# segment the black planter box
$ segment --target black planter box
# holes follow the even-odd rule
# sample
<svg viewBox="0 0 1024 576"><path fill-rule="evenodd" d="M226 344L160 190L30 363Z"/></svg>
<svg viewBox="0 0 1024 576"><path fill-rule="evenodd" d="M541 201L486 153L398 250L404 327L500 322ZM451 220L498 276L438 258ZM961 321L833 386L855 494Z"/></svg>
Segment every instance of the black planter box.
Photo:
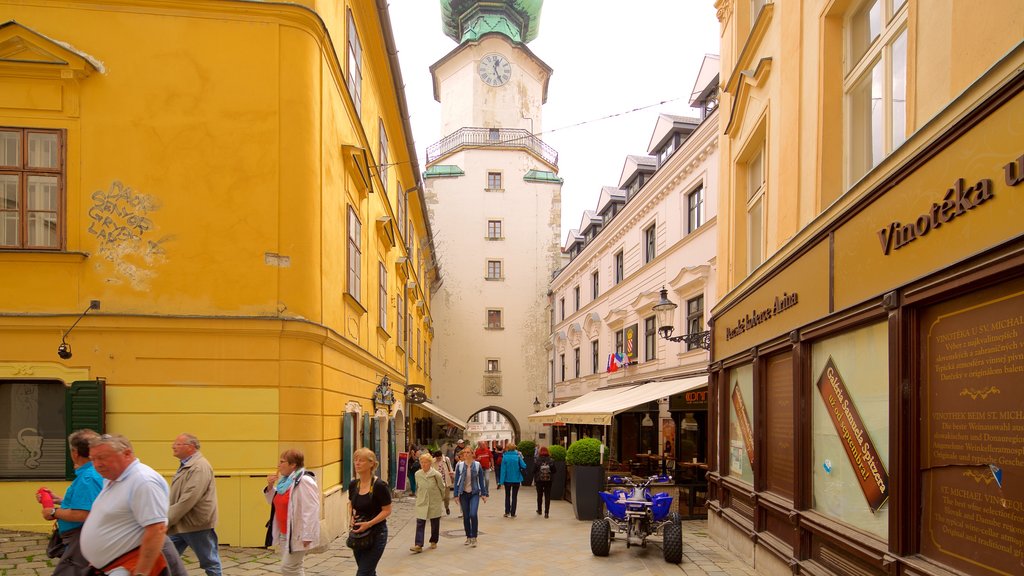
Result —
<svg viewBox="0 0 1024 576"><path fill-rule="evenodd" d="M567 466L564 461L560 462L553 462L554 466L554 472L552 477L551 500L561 500L565 499L567 478Z"/></svg>
<svg viewBox="0 0 1024 576"><path fill-rule="evenodd" d="M583 466L577 465L572 467L570 478L571 499L577 520L586 521L593 520L601 517L603 512L603 503L599 495L600 491L604 489L605 485L604 471L602 466Z"/></svg>

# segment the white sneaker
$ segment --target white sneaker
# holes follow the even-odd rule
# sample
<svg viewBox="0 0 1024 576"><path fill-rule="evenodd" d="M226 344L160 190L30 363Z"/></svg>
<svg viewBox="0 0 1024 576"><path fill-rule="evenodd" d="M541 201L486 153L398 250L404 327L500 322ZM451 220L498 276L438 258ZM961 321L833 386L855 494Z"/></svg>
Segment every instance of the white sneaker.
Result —
<svg viewBox="0 0 1024 576"><path fill-rule="evenodd" d="M471 543L471 547L477 547L477 539L475 538L473 538Z"/></svg>
<svg viewBox="0 0 1024 576"><path fill-rule="evenodd" d="M465 547L466 546L470 545L472 543L472 539L468 537L464 543Z"/></svg>

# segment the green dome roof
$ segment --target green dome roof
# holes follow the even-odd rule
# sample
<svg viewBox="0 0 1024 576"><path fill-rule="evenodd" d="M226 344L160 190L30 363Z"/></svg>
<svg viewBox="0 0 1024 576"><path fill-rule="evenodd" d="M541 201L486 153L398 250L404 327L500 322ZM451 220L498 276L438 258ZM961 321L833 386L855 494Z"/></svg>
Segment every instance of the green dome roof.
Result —
<svg viewBox="0 0 1024 576"><path fill-rule="evenodd" d="M527 43L536 38L539 26L539 19L543 0L440 0L444 33L460 44L469 41L474 41L486 33L497 32L505 35L515 42Z"/></svg>

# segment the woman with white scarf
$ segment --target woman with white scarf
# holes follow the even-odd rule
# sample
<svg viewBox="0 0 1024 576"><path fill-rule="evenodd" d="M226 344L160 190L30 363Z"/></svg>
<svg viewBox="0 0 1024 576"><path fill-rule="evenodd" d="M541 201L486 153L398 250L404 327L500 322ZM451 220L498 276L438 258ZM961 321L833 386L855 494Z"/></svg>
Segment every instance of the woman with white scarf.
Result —
<svg viewBox="0 0 1024 576"><path fill-rule="evenodd" d="M269 535L280 551L282 560L281 574L285 576L304 576L303 560L307 552L319 543L320 533L319 515L320 507L320 492L313 473L304 469L304 455L300 450L284 450L279 459L277 473L267 476L267 486L264 490L265 498L271 506L271 517L269 527Z"/></svg>

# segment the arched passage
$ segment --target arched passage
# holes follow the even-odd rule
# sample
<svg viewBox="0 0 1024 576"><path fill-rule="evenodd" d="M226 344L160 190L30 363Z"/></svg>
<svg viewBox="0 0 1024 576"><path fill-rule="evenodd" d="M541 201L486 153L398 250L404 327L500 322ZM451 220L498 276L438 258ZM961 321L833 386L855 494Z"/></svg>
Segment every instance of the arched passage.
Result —
<svg viewBox="0 0 1024 576"><path fill-rule="evenodd" d="M480 441L485 441L492 447L498 444L503 444L508 441L517 442L522 438L522 429L520 424L513 414L500 406L492 405L480 408L470 415L467 421L468 425L465 435L466 440L475 444Z"/></svg>

